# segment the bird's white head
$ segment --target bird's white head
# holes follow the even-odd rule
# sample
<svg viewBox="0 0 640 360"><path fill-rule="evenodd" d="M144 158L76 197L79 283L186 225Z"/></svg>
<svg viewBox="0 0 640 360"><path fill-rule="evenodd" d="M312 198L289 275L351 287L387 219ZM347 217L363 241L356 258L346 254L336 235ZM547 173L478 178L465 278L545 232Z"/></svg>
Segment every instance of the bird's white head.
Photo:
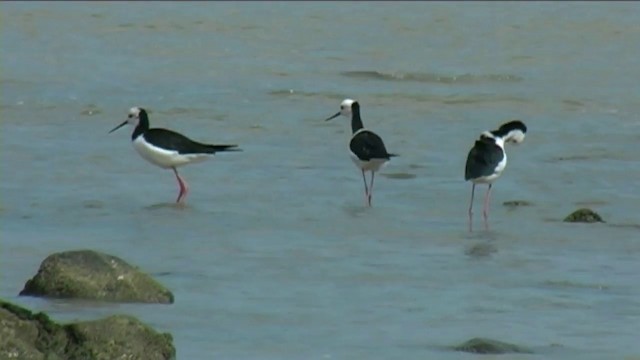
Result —
<svg viewBox="0 0 640 360"><path fill-rule="evenodd" d="M517 120L513 120L501 125L499 129L491 132L498 137L502 138L506 143L518 144L524 141L525 135L527 131L526 125L521 121Z"/></svg>
<svg viewBox="0 0 640 360"><path fill-rule="evenodd" d="M133 107L128 111L127 123L135 126L136 125L138 124L140 116L140 114L142 110L140 107Z"/></svg>
<svg viewBox="0 0 640 360"><path fill-rule="evenodd" d="M517 130L513 130L505 139L505 141L511 143L518 144L524 141L525 136L524 132Z"/></svg>
<svg viewBox="0 0 640 360"><path fill-rule="evenodd" d="M348 117L350 117L352 113L352 107L355 102L356 104L356 101L351 99L346 99L341 102L340 109L340 111L325 120L328 121L337 117L341 115Z"/></svg>
<svg viewBox="0 0 640 360"><path fill-rule="evenodd" d="M124 126L128 124L133 125L134 127L140 124L141 120L148 122L146 111L142 108L138 107L132 107L128 113L127 119L122 123L110 131L109 134Z"/></svg>

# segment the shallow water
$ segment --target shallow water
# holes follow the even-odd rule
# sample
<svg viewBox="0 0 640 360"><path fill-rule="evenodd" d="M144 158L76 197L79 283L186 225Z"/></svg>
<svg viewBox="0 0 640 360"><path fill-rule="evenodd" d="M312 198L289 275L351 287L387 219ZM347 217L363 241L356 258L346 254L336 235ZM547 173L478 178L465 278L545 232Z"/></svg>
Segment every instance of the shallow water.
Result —
<svg viewBox="0 0 640 360"><path fill-rule="evenodd" d="M96 318L117 311L132 314L174 337L179 359L313 359L472 358L444 348L478 335L529 346L546 358L583 359L640 357L640 294L637 279L640 268L640 205L639 114L640 5L633 3L332 3L33 3L1 3L1 202L2 236L0 296L65 321ZM82 248L96 249L121 257L152 274L175 293L174 305L117 305L21 298L16 296L46 256L54 252ZM172 205L178 189L172 174L144 162L130 146L129 129L107 134L133 105L149 108L152 125L171 128L203 141L240 144L244 152L218 155L215 160L180 169L191 188L186 209ZM483 231L478 210L473 234L465 228L470 185L462 181L466 154L478 134L514 117L525 121L530 130L523 145L508 147L509 165L493 188L489 231ZM382 135L390 152L400 153L376 178L372 209L365 208L361 176L347 156L348 120L324 121L346 96L360 100L365 125ZM570 212L585 205L601 213L606 224L568 224L561 221ZM531 202L531 206L502 206L513 199ZM475 199L479 211L485 188L479 187Z"/></svg>

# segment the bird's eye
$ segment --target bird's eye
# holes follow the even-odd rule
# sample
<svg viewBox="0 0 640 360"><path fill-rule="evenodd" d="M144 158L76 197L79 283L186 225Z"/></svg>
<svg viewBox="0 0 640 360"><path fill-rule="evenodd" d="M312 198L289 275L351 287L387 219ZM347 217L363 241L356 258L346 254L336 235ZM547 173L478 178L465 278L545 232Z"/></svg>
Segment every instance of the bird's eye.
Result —
<svg viewBox="0 0 640 360"><path fill-rule="evenodd" d="M128 118L132 118L133 116L134 115L130 114L129 113Z"/></svg>
<svg viewBox="0 0 640 360"><path fill-rule="evenodd" d="M344 110L344 106L342 104L340 107L341 110Z"/></svg>

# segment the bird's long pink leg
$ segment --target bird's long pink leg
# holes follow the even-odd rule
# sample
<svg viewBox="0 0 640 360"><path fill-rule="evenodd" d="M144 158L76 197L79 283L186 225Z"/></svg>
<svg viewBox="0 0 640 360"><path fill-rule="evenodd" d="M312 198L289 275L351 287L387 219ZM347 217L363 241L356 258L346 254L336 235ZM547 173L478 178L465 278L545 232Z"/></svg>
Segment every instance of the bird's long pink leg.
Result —
<svg viewBox="0 0 640 360"><path fill-rule="evenodd" d="M471 198L469 207L468 212L469 222L468 227L469 225L469 229L470 233L472 231L472 227L473 207L474 194L475 188L475 183L472 183L472 187Z"/></svg>
<svg viewBox="0 0 640 360"><path fill-rule="evenodd" d="M366 171L362 170L363 179L365 192L365 201L369 202L368 201L369 197L369 191L367 186L366 175L365 177L365 172Z"/></svg>
<svg viewBox="0 0 640 360"><path fill-rule="evenodd" d="M483 210L483 214L485 226L486 231L487 230L489 229L488 222L489 202L491 189L493 184L489 184L488 187L485 198Z"/></svg>
<svg viewBox="0 0 640 360"><path fill-rule="evenodd" d="M180 187L180 191L178 197L176 201L178 203L182 203L184 199L185 199L188 192L189 191L188 186L178 173L176 167L172 168L176 177Z"/></svg>
<svg viewBox="0 0 640 360"><path fill-rule="evenodd" d="M373 170L371 173L371 182L369 187L368 202L368 206L371 207L372 196L374 181L375 172Z"/></svg>

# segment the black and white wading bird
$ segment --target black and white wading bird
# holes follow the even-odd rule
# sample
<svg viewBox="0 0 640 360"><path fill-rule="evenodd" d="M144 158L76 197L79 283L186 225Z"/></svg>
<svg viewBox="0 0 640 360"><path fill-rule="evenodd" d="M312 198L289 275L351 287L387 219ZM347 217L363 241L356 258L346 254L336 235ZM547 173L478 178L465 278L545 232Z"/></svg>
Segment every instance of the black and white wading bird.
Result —
<svg viewBox="0 0 640 360"><path fill-rule="evenodd" d="M109 132L111 133L127 124L133 125L134 129L131 139L135 149L146 161L165 169L172 169L178 182L180 189L176 203L183 203L189 190L187 184L182 177L178 174L177 167L192 163L203 161L212 156L217 152L228 151L240 151L236 145L213 145L196 142L179 133L167 129L157 128L150 128L148 115L144 108L134 107L129 110L128 118Z"/></svg>
<svg viewBox="0 0 640 360"><path fill-rule="evenodd" d="M341 104L339 112L325 120L328 121L342 115L351 118L352 137L349 143L350 154L352 159L355 164L362 172L365 190L366 205L371 206L373 188L375 172L381 169L391 158L398 155L388 153L381 137L371 131L364 128L360 113L360 106L357 101L350 99L344 99ZM369 186L367 183L365 172L371 171L371 180Z"/></svg>
<svg viewBox="0 0 640 360"><path fill-rule="evenodd" d="M472 180L472 188L470 204L468 212L469 218L469 231L472 231L473 206L474 194L476 184L488 184L488 188L485 196L483 212L485 227L488 231L488 216L490 192L492 187L492 183L502 174L507 164L507 156L504 147L506 143L512 143L516 144L520 143L524 140L527 129L524 123L518 120L513 120L502 125L496 130L482 132L479 139L475 141L475 144L469 153L466 161L465 174L465 181Z"/></svg>

